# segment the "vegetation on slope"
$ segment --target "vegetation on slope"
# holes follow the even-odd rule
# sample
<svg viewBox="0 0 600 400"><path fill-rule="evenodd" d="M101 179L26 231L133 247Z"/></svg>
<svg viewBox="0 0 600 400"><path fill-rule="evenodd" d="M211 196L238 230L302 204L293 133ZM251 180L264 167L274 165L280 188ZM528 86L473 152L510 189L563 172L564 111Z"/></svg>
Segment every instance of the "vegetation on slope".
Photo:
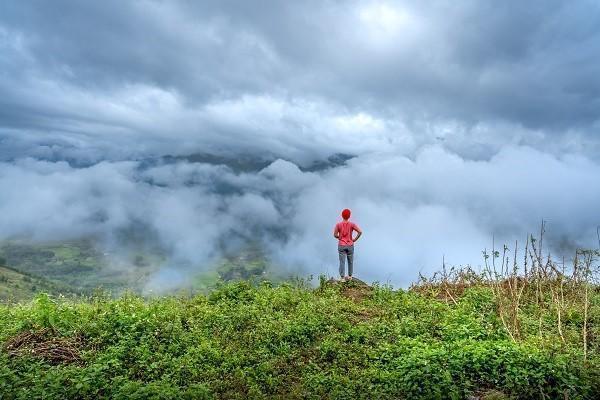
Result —
<svg viewBox="0 0 600 400"><path fill-rule="evenodd" d="M290 278L284 269L272 264L256 243L251 243L232 254L225 254L210 267L181 266L181 270L190 278L170 288L161 287L161 279L154 279L162 267L168 267L168 257L158 249L149 250L143 243L135 243L129 248L110 253L102 250L102 246L90 238L70 241L59 241L38 243L25 240L0 241L0 267L7 267L0 270L0 301L19 301L30 300L39 292L70 295L75 294L90 295L99 288L117 296L127 290L147 294L174 294L178 291L182 293L205 293L220 281L268 279L273 282L280 282Z"/></svg>
<svg viewBox="0 0 600 400"><path fill-rule="evenodd" d="M81 240L35 243L27 241L4 241L0 243L0 256L10 268L33 278L43 279L56 285L64 287L68 292L79 293L90 293L99 287L119 293L128 287L136 289L135 282L149 270L146 258L138 254L130 255L131 260L121 263L109 263L106 255L96 248L95 244L90 238ZM6 293L8 297L16 301L32 297L23 292Z"/></svg>
<svg viewBox="0 0 600 400"><path fill-rule="evenodd" d="M322 282L318 289L310 289L302 282L274 287L266 281L256 286L244 281L226 283L208 295L199 295L189 298L166 297L147 300L130 293L115 300L100 296L84 301L57 299L42 294L29 304L0 306L0 392L3 398L222 398L315 398L353 399L357 398L460 399L474 394L494 393L501 398L591 398L600 391L600 357L597 328L600 321L600 294L596 286L591 289L587 324L596 328L590 336L585 361L580 334L584 322L581 310L571 306L562 322L563 342L556 329L556 312L544 310L542 331L538 330L538 310L534 307L522 307L520 338L512 339L498 313L497 293L487 284L469 285L454 293L453 302L418 291L393 290L376 285L371 287L357 283Z"/></svg>
<svg viewBox="0 0 600 400"><path fill-rule="evenodd" d="M0 302L25 299L31 299L37 292L44 292L57 295L60 293L65 294L70 294L70 288L64 285L59 284L40 277L21 272L4 265L3 260L0 258Z"/></svg>

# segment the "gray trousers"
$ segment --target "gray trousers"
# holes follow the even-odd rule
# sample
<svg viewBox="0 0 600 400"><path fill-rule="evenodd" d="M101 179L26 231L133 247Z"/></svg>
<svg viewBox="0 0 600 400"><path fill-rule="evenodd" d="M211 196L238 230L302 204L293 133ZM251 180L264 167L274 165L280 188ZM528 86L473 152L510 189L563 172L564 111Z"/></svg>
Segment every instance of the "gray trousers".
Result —
<svg viewBox="0 0 600 400"><path fill-rule="evenodd" d="M345 267L345 263L346 257L348 260L348 275L352 277L353 269L353 257L354 249L353 245L347 246L338 245L339 261L339 272L341 277L344 277Z"/></svg>

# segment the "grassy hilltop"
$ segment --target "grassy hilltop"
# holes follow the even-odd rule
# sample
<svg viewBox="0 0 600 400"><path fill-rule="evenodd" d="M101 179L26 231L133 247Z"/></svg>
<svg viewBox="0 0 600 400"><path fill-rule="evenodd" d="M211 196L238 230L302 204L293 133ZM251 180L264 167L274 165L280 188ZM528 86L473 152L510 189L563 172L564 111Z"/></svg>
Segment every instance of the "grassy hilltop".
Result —
<svg viewBox="0 0 600 400"><path fill-rule="evenodd" d="M563 282L560 322L549 291L543 290L543 298L536 298L541 285L530 279L524 283L517 327L510 324L509 303L499 304L499 297L521 283L491 285L474 277L456 280L426 281L408 291L353 283L322 282L315 290L300 281L274 286L266 281L255 286L246 281L225 283L207 295L145 299L131 293L115 299L100 296L82 300L63 300L42 294L22 305L0 305L0 398L13 399L49 398L194 399L296 398L459 399L465 398L592 399L600 392L600 288L587 284L584 289L571 279ZM586 337L585 350L581 332L585 324Z"/></svg>
<svg viewBox="0 0 600 400"><path fill-rule="evenodd" d="M598 281L600 251L578 250L569 270L545 256L531 237L524 266L499 251L484 254L486 265L481 273L468 268L444 270L430 278L423 278L408 290L397 290L376 284L370 286L360 281L342 283L321 278L319 287L312 287L306 280L290 279L268 264L257 248L221 260L214 269L191 278L182 294L145 298L134 285L131 292L121 292L132 282L139 282L156 268L151 255L130 254L128 262L135 267L120 273L86 242L38 244L4 243L0 248L0 301L0 331L0 399L94 399L99 398L136 399L364 399L600 399L600 288ZM94 285L106 281L114 291L93 291Z"/></svg>

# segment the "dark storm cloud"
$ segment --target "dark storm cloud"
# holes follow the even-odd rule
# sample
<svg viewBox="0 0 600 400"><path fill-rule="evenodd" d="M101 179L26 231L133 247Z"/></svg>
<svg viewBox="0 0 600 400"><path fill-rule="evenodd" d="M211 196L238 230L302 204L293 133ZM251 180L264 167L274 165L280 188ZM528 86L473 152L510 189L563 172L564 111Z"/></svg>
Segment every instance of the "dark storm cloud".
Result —
<svg viewBox="0 0 600 400"><path fill-rule="evenodd" d="M4 6L4 24L10 32L21 34L28 50L33 54L35 66L58 80L64 80L90 90L102 92L110 88L132 83L146 84L167 90L171 88L186 94L188 101L195 102L224 93L245 93L253 88L258 89L273 78L269 65L268 47L251 33L240 30L222 15L205 13L201 9L190 15L182 5L172 2L116 2L88 3L64 1L50 4L46 2L12 3Z"/></svg>
<svg viewBox="0 0 600 400"><path fill-rule="evenodd" d="M398 140L415 142L398 150L405 152L442 136L446 145L465 156L489 157L502 147L494 143L522 143L550 149L548 138L573 147L573 139L590 142L593 150L598 148L600 84L596 71L600 65L600 7L597 2L583 0L569 3L554 1L515 2L471 1L457 3L405 1L267 2L158 2L90 2L62 1L3 2L0 14L0 88L4 94L0 102L0 136L16 138L22 130L50 142L56 133L80 143L77 148L99 147L104 155L111 142L117 153L132 142L145 142L131 153L194 151L200 149L262 152L266 149L290 158L321 156L342 150L338 144L345 132L314 120L315 109L333 119L364 115L383 121L376 145L381 149ZM480 130L491 131L479 148L459 146L463 138L478 140ZM253 119L237 125L222 120L225 112ZM313 141L327 131L332 139L325 144ZM362 152L361 146L351 145L350 153ZM456 128L448 135L448 125ZM223 111L215 117L214 108Z"/></svg>

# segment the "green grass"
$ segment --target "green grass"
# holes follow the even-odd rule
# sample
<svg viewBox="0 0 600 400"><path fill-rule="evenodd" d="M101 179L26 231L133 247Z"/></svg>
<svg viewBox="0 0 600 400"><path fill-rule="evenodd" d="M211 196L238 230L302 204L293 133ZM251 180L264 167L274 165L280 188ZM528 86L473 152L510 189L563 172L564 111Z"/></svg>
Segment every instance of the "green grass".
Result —
<svg viewBox="0 0 600 400"><path fill-rule="evenodd" d="M302 282L274 286L267 281L255 286L246 281L228 282L207 295L146 299L130 294L114 299L100 296L86 300L69 300L40 295L32 302L18 305L0 305L0 343L8 343L23 332L45 332L50 343L70 343L81 359L73 363L56 362L32 343L11 356L6 348L0 353L0 398L91 399L95 398L180 399L310 398L315 399L462 399L474 393L486 394L487 398L560 399L593 399L600 391L600 356L598 337L592 334L585 363L581 343L581 316L573 315L564 322L565 344L559 339L551 309L543 318L544 332L539 336L536 312L523 308L521 338L515 342L508 337L496 311L497 305L492 291L483 285L469 288L454 303L433 299L425 294L377 286L371 288L353 284L340 285L322 282L320 288L312 289ZM597 287L592 292L589 324L597 328L600 318L600 294Z"/></svg>

